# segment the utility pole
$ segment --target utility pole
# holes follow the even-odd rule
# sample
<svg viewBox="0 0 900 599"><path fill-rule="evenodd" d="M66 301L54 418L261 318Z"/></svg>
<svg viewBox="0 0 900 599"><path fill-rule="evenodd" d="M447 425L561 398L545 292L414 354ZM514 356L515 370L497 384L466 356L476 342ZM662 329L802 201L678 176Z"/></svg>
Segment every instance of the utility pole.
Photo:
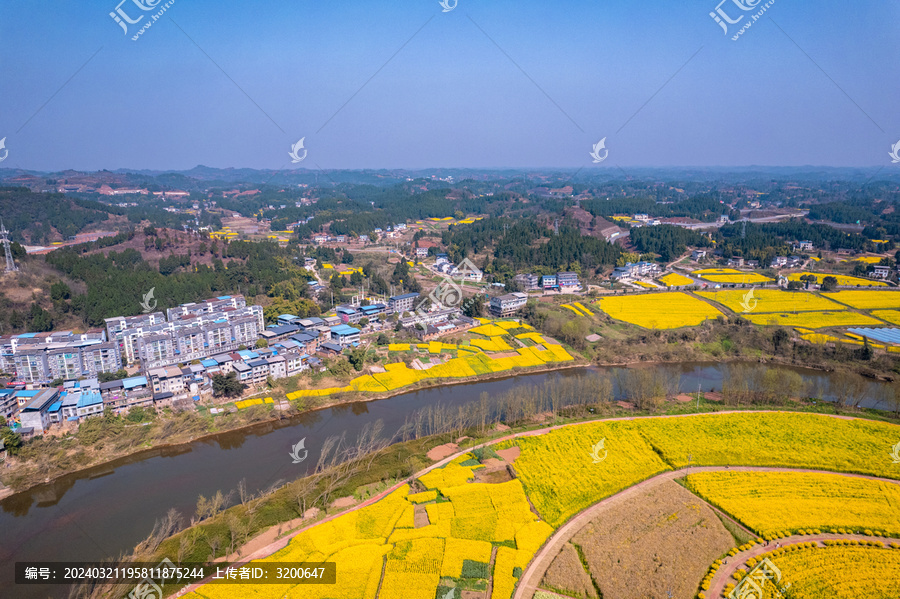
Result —
<svg viewBox="0 0 900 599"><path fill-rule="evenodd" d="M11 272L18 271L18 268L15 263L12 255L10 242L8 237L9 231L6 230L1 219L0 222L0 240L4 246L6 262L6 272Z"/></svg>

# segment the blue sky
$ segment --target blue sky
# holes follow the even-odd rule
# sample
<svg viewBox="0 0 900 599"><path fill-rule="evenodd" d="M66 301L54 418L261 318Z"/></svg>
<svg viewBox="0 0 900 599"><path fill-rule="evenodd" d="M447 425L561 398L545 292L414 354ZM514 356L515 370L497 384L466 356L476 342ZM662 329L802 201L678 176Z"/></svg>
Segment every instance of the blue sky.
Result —
<svg viewBox="0 0 900 599"><path fill-rule="evenodd" d="M378 2L259 1L248 3L178 0L135 42L130 38L149 17L124 32L109 15L119 0L64 1L0 3L0 132L10 153L0 167L36 169L187 169L199 164L217 167L286 168L290 146L303 136L309 153L301 168L548 167L814 165L894 168L887 153L900 136L900 61L896 57L900 2L778 0L735 42L709 16L719 0L495 1L458 0L457 8L444 14L437 0ZM593 166L588 151L605 136L609 160ZM157 0L127 0L120 6L133 19L146 14L133 3ZM728 0L721 8L733 18L745 13Z"/></svg>

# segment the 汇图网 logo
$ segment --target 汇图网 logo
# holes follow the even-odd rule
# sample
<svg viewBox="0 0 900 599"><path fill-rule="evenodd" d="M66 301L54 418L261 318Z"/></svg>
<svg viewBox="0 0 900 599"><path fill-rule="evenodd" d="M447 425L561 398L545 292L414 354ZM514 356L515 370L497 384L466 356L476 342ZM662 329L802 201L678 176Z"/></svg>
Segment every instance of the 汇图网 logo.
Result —
<svg viewBox="0 0 900 599"><path fill-rule="evenodd" d="M742 301L740 303L745 313L749 312L755 309L758 304L758 300L754 296L754 290L751 288L743 297Z"/></svg>
<svg viewBox="0 0 900 599"><path fill-rule="evenodd" d="M157 306L157 302L154 297L154 293L155 287L153 287L143 296L143 300L140 304L142 307L142 312L146 314L152 312Z"/></svg>
<svg viewBox="0 0 900 599"><path fill-rule="evenodd" d="M296 464L301 462L307 458L308 454L308 450L305 449L305 437L292 447L292 450L289 455L294 459L292 463ZM300 453L302 449L302 457Z"/></svg>
<svg viewBox="0 0 900 599"><path fill-rule="evenodd" d="M292 160L292 163L298 163L302 161L306 158L308 152L304 147L305 136L293 145L289 154ZM301 149L303 151L302 155L298 154Z"/></svg>
<svg viewBox="0 0 900 599"><path fill-rule="evenodd" d="M592 447L592 451L590 456L595 464L599 463L606 459L608 452L605 448L605 437Z"/></svg>
<svg viewBox="0 0 900 599"><path fill-rule="evenodd" d="M609 151L605 148L606 136L598 142L592 146L592 150L590 154L595 164L604 161L608 157ZM601 150L603 151L602 155L600 154Z"/></svg>

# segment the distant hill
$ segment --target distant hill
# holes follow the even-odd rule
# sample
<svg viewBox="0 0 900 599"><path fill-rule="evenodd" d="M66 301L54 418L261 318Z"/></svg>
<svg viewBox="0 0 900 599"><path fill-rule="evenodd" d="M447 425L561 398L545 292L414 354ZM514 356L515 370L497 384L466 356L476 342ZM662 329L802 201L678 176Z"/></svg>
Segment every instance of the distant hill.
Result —
<svg viewBox="0 0 900 599"><path fill-rule="evenodd" d="M25 188L0 187L0 217L6 227L11 233L10 238L21 243L38 245L63 240L80 232L88 226L106 221L111 215L102 204L93 201L73 199L58 193L34 193Z"/></svg>

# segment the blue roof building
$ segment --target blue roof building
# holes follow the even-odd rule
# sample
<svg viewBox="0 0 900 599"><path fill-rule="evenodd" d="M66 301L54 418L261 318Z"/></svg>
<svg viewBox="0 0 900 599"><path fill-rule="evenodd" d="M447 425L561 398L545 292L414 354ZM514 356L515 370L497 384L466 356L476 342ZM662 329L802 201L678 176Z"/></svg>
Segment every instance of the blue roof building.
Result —
<svg viewBox="0 0 900 599"><path fill-rule="evenodd" d="M146 376L139 376L135 377L127 378L123 380L123 386L126 391L137 388L145 387L149 384Z"/></svg>

